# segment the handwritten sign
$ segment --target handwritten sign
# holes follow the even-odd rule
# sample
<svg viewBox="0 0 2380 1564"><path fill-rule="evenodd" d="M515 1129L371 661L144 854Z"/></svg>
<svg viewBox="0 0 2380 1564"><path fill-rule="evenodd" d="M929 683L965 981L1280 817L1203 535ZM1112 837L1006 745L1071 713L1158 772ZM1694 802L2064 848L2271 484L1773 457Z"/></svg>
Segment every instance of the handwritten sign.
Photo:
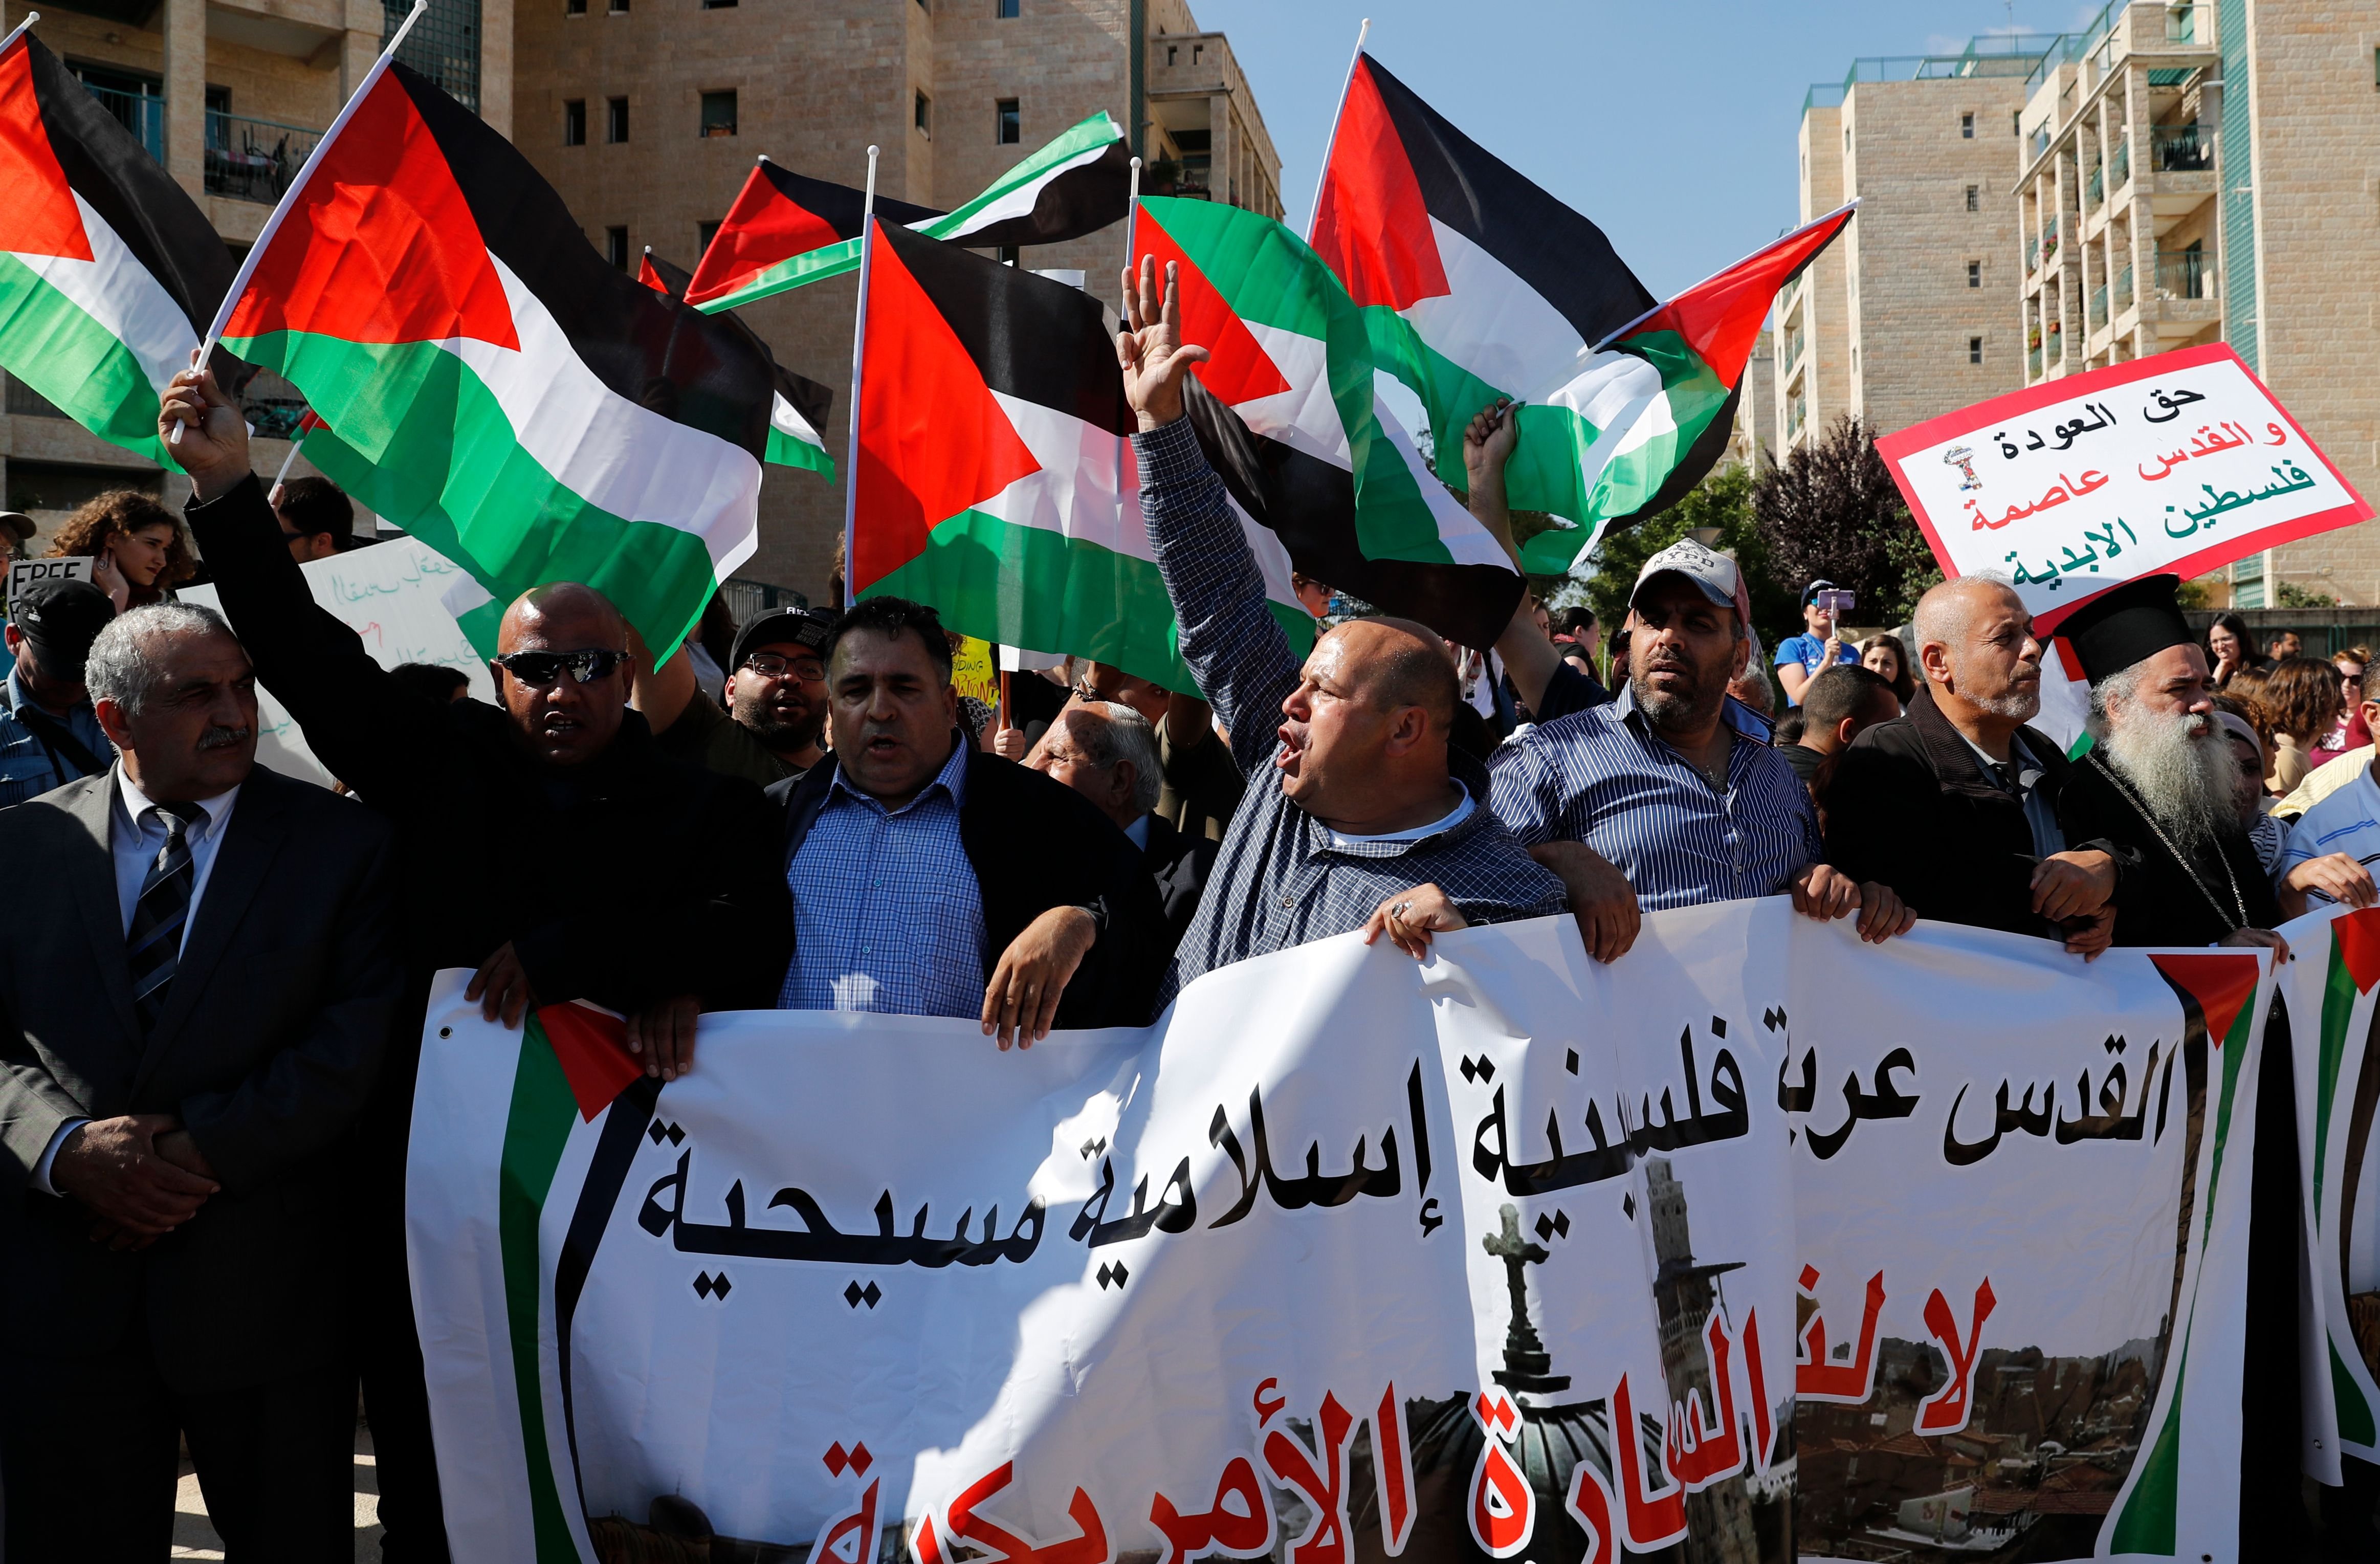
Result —
<svg viewBox="0 0 2380 1564"><path fill-rule="evenodd" d="M37 582L66 580L91 581L95 560L88 555L10 561L7 577L7 600L13 602L20 591Z"/></svg>
<svg viewBox="0 0 2380 1564"><path fill-rule="evenodd" d="M2136 576L2168 572L2191 577L2279 544L2370 519L2374 513L2228 345L2214 344L2146 358L2035 386L1884 437L1876 444L1947 574L1954 576L1989 570L2010 577L2043 628L2052 627L2082 602Z"/></svg>
<svg viewBox="0 0 2380 1564"><path fill-rule="evenodd" d="M317 603L357 631L369 653L384 668L415 661L455 668L468 676L470 697L492 702L495 697L488 670L440 599L462 570L415 539L402 538L301 565ZM268 689L258 690L260 727L259 761L277 772L328 786L334 779L308 748L294 719ZM203 586L181 588L181 600L220 609L214 588Z"/></svg>
<svg viewBox="0 0 2380 1564"><path fill-rule="evenodd" d="M975 697L996 705L998 698L998 674L991 645L977 637L962 637L953 659L953 684L960 696Z"/></svg>

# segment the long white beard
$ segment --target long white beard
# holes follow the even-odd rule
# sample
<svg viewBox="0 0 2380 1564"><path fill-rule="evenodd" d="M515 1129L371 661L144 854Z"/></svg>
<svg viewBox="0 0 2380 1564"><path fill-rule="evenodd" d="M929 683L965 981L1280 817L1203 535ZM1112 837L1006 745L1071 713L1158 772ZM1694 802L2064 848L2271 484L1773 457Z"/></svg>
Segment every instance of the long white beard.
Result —
<svg viewBox="0 0 2380 1564"><path fill-rule="evenodd" d="M2206 717L2186 713L2168 715L2149 712L2134 707L2111 722L2105 743L2108 760L2138 792L2159 825L2181 845L2192 849L2239 830L2235 802L2236 762Z"/></svg>

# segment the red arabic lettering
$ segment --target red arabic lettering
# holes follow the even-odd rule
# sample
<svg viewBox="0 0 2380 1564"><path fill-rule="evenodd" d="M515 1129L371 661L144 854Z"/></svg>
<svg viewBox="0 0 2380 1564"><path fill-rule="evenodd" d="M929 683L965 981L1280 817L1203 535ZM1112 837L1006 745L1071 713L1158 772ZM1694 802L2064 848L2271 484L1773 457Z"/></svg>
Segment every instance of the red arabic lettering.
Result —
<svg viewBox="0 0 2380 1564"><path fill-rule="evenodd" d="M1717 1406L1716 1426L1706 1425L1703 1413L1704 1399L1690 1389L1681 1414L1673 1417L1663 1439L1663 1464L1672 1477L1689 1492L1698 1491L1741 1470L1745 1463L1732 1378L1730 1371L1730 1347L1722 1315L1714 1312L1706 1323L1705 1339Z"/></svg>
<svg viewBox="0 0 2380 1564"><path fill-rule="evenodd" d="M1269 1553L1274 1542L1274 1513L1250 1460L1235 1454L1225 1465L1208 1510L1184 1515L1161 1492L1153 1497L1150 1521L1169 1544L1157 1564L1180 1564L1212 1552L1244 1559ZM1226 1501L1235 1497L1241 1502L1236 1509Z"/></svg>
<svg viewBox="0 0 2380 1564"><path fill-rule="evenodd" d="M868 1482L856 1512L829 1521L821 1529L810 1556L820 1564L873 1564L876 1549L876 1519L880 1477ZM846 1538L854 1539L854 1547L847 1554L840 1546Z"/></svg>
<svg viewBox="0 0 2380 1564"><path fill-rule="evenodd" d="M1274 1482L1296 1491L1313 1511L1316 1519L1307 1533L1291 1545L1288 1564L1348 1564L1352 1557L1344 1501L1345 1446L1355 1419L1327 1391L1314 1425L1321 1448L1313 1452L1281 1428L1267 1432L1261 1454Z"/></svg>
<svg viewBox="0 0 2380 1564"><path fill-rule="evenodd" d="M1968 1330L1962 1341L1952 1309L1938 1288L1930 1292L1923 1313L1927 1328L1940 1344L1950 1370L1947 1385L1920 1403L1915 1430L1920 1435L1955 1434L1966 1426L1971 1415L1971 1394L1982 1326L1997 1303L1987 1277L1976 1288Z"/></svg>
<svg viewBox="0 0 2380 1564"><path fill-rule="evenodd" d="M1402 1552L1411 1532L1415 1511L1413 1473L1402 1409L1392 1380L1385 1390L1372 1420L1376 1478L1379 1491L1384 1552L1392 1558Z"/></svg>
<svg viewBox="0 0 2380 1564"><path fill-rule="evenodd" d="M1803 1330L1796 1371L1796 1397L1822 1400L1861 1403L1872 1394L1876 1358L1877 1327L1886 1294L1880 1270L1867 1283L1864 1316L1855 1352L1849 1363L1838 1364L1829 1362L1823 1310L1814 1315ZM1815 1300L1815 1288L1820 1275L1814 1267L1805 1266L1799 1279L1800 1291Z"/></svg>
<svg viewBox="0 0 2380 1564"><path fill-rule="evenodd" d="M1611 1402L1611 1441L1616 1456L1628 1546L1642 1552L1663 1546L1686 1535L1685 1489L1673 1485L1657 1496L1645 1487L1646 1469L1641 1454L1641 1437L1626 1376L1623 1372Z"/></svg>
<svg viewBox="0 0 2380 1564"><path fill-rule="evenodd" d="M953 1535L1013 1564L1108 1564L1110 1550L1104 1525L1094 1503L1081 1487L1075 1489L1068 1514L1078 1529L1076 1537L1050 1545L1038 1545L1008 1530L976 1510L1012 1482L1014 1463L1012 1460L969 1486L950 1505L946 1518Z"/></svg>
<svg viewBox="0 0 2380 1564"><path fill-rule="evenodd" d="M1745 1366L1751 1402L1749 1411L1754 1437L1749 1455L1753 1467L1766 1473L1773 1453L1775 1433L1773 1412L1765 1387L1765 1364L1759 1340L1755 1308L1748 1311L1743 1334Z"/></svg>
<svg viewBox="0 0 2380 1564"><path fill-rule="evenodd" d="M1518 1437L1520 1419L1509 1397L1500 1393L1476 1396L1471 1411L1483 1428L1483 1447L1473 1475L1468 1517L1474 1542L1492 1558L1509 1558L1527 1547L1534 1522L1534 1497L1525 1478L1503 1447L1504 1437Z"/></svg>
<svg viewBox="0 0 2380 1564"><path fill-rule="evenodd" d="M1611 1516L1611 1498L1601 1474L1583 1458L1574 1468L1572 1487L1565 1500L1565 1508L1585 1535L1586 1546L1578 1564L1611 1564L1618 1555Z"/></svg>

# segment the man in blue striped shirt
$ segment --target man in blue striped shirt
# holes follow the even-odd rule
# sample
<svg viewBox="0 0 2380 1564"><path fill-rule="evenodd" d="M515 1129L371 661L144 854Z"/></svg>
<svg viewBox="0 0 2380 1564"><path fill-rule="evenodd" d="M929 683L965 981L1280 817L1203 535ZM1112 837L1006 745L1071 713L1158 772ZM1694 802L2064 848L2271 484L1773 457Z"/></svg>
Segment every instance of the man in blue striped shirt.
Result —
<svg viewBox="0 0 2380 1564"><path fill-rule="evenodd" d="M1599 960L1613 960L1633 942L1643 911L1791 892L1797 909L1823 921L1858 911L1860 937L1876 942L1906 930L1914 918L1888 887L1855 883L1823 863L1818 825L1808 794L1790 766L1767 743L1766 724L1727 696L1727 686L1745 667L1751 646L1748 594L1736 563L1686 540L1648 559L1631 595L1630 682L1615 701L1542 724L1497 753L1492 769L1491 806L1522 843L1563 878L1590 950Z"/></svg>

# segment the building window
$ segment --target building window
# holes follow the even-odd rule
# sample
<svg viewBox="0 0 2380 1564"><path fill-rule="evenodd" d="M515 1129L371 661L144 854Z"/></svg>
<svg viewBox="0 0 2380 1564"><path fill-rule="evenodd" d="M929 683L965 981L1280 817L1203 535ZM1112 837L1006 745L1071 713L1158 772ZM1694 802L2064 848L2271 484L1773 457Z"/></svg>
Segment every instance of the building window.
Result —
<svg viewBox="0 0 2380 1564"><path fill-rule="evenodd" d="M1973 213L1980 211L1980 186L1970 185L1965 188L1965 210Z"/></svg>
<svg viewBox="0 0 2380 1564"><path fill-rule="evenodd" d="M1961 128L1962 139L1974 139L1975 116L1972 112L1961 114Z"/></svg>
<svg viewBox="0 0 2380 1564"><path fill-rule="evenodd" d="M626 15L629 11L629 0L609 0L608 10L611 15Z"/></svg>
<svg viewBox="0 0 2380 1564"><path fill-rule="evenodd" d="M629 141L629 105L626 97L613 97L607 100L606 141L614 145Z"/></svg>
<svg viewBox="0 0 2380 1564"><path fill-rule="evenodd" d="M1968 340L1968 362L1972 365L1981 365L1984 361L1984 339L1980 336L1971 336Z"/></svg>
<svg viewBox="0 0 2380 1564"><path fill-rule="evenodd" d="M587 0L565 0L566 16L584 16L587 12Z"/></svg>
<svg viewBox="0 0 2380 1564"><path fill-rule="evenodd" d="M702 91L699 107L699 135L703 138L732 137L736 134L737 114L737 92L734 90Z"/></svg>
<svg viewBox="0 0 2380 1564"><path fill-rule="evenodd" d="M1177 45L1169 45L1167 49L1167 66L1172 67L1177 66L1179 50Z"/></svg>
<svg viewBox="0 0 2380 1564"><path fill-rule="evenodd" d="M914 98L914 126L917 130L930 137L930 101L924 92L917 91Z"/></svg>
<svg viewBox="0 0 2380 1564"><path fill-rule="evenodd" d="M721 221L706 221L698 224L698 257L707 252L722 225Z"/></svg>
<svg viewBox="0 0 2380 1564"><path fill-rule="evenodd" d="M995 139L997 145L1021 144L1021 117L1018 99L1003 99L995 101Z"/></svg>
<svg viewBox="0 0 2380 1564"><path fill-rule="evenodd" d="M563 103L563 145L567 146L580 146L585 144L587 137L586 102L582 100L567 100Z"/></svg>
<svg viewBox="0 0 2380 1564"><path fill-rule="evenodd" d="M702 8L708 9L725 8L733 8L738 5L738 0L702 0Z"/></svg>
<svg viewBox="0 0 2380 1564"><path fill-rule="evenodd" d="M1981 288L1981 261L1972 261L1967 263L1967 285L1971 288Z"/></svg>
<svg viewBox="0 0 2380 1564"><path fill-rule="evenodd" d="M2022 137L2021 110L2011 112L2011 136Z"/></svg>
<svg viewBox="0 0 2380 1564"><path fill-rule="evenodd" d="M623 224L606 227L605 234L606 257L610 264L617 269L625 271L629 267L628 229Z"/></svg>
<svg viewBox="0 0 2380 1564"><path fill-rule="evenodd" d="M1020 14L1020 0L995 0L994 14L996 19L1016 19Z"/></svg>

